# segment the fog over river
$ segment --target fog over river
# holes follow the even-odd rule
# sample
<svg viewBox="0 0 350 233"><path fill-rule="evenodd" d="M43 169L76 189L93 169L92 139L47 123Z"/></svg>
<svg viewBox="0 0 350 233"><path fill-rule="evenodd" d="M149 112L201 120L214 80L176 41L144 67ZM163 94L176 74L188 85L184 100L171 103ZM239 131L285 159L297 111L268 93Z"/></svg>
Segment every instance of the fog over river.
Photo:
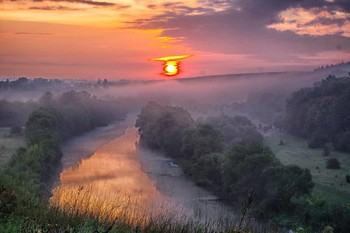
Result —
<svg viewBox="0 0 350 233"><path fill-rule="evenodd" d="M184 176L182 169L175 164L172 159L137 146L139 137L137 129L133 127L135 121L134 117L129 117L126 121L101 128L73 139L63 145L64 154L62 160L63 170L60 175L60 182L53 191L51 202L69 211L78 211L84 213L97 213L106 218L115 219L122 217L130 221L142 223L151 217L160 215L180 221L184 219L190 219L195 221L216 222L213 226L233 223L234 215L232 210L216 199L214 195L196 186Z"/></svg>

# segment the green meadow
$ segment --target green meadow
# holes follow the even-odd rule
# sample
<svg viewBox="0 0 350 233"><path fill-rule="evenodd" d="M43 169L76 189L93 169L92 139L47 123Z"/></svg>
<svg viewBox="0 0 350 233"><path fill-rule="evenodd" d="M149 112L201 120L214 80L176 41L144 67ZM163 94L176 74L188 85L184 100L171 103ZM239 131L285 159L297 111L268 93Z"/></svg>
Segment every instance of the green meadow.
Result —
<svg viewBox="0 0 350 233"><path fill-rule="evenodd" d="M328 156L324 156L323 149L312 149L308 147L306 140L292 136L276 130L271 130L264 135L266 144L272 149L276 156L276 157L280 159L282 163L287 165L294 164L304 168L308 168L312 175L315 186L313 190L313 194L320 194L330 202L333 203L342 203L350 204L350 184L346 182L346 175L350 175L350 155L332 150ZM337 158L340 163L340 169L326 169L326 161L330 158ZM285 145L279 145L281 139Z"/></svg>

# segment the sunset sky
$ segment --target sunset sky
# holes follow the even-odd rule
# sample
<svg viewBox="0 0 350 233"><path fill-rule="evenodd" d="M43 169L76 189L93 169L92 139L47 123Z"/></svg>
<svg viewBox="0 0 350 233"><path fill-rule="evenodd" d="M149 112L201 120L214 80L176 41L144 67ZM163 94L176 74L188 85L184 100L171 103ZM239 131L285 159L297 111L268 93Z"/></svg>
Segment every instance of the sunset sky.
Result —
<svg viewBox="0 0 350 233"><path fill-rule="evenodd" d="M161 74L162 62L150 60L157 57L189 54L194 55L180 63L182 71L179 77L187 77L220 74L254 72L310 70L320 65L350 60L350 0L191 0L187 1L131 0L0 0L0 78L25 76L29 77L72 78L95 80L99 78L118 79L155 79L164 78Z"/></svg>

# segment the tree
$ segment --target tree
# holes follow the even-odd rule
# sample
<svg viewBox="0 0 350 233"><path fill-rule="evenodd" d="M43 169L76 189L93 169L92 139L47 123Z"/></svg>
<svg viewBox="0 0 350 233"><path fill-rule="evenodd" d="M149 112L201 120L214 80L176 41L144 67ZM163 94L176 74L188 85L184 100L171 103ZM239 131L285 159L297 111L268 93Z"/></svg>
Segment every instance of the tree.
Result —
<svg viewBox="0 0 350 233"><path fill-rule="evenodd" d="M331 143L335 145L335 149L347 152L350 152L350 134L348 130L350 126L350 80L348 77L336 78L333 74L321 81L314 83L313 87L303 88L298 91L293 93L287 102L286 116L285 116L283 125L288 132L294 135L308 139L309 148L322 148L327 143Z"/></svg>
<svg viewBox="0 0 350 233"><path fill-rule="evenodd" d="M263 142L263 137L258 131L256 126L247 118L243 116L236 116L232 117L225 115L220 115L220 116L208 118L207 123L213 127L222 134L224 146L227 148L233 144L241 142L252 143L254 142L261 143Z"/></svg>
<svg viewBox="0 0 350 233"><path fill-rule="evenodd" d="M272 211L282 211L287 209L291 201L292 197L306 195L310 194L313 187L312 178L309 170L293 165L287 166L283 166L280 162L274 155L269 148L257 143L251 144L238 144L228 151L224 153L223 174L223 186L225 194L231 199L238 199L240 202L249 192L253 191L255 204L262 215L267 215Z"/></svg>
<svg viewBox="0 0 350 233"><path fill-rule="evenodd" d="M185 130L184 135L182 140L183 146L182 144L181 152L184 157L189 158L195 157L197 159L204 155L216 152L222 152L222 137L219 131L215 130L212 126L204 123L198 123L191 127Z"/></svg>
<svg viewBox="0 0 350 233"><path fill-rule="evenodd" d="M266 204L265 208L274 209L278 211L283 210L287 208L290 202L292 197L297 197L310 194L314 185L312 181L312 177L309 169L303 169L295 165L289 165L287 166L280 166L272 168L265 173L268 180L267 185L268 195Z"/></svg>
<svg viewBox="0 0 350 233"><path fill-rule="evenodd" d="M335 158L332 158L328 159L326 164L326 168L331 169L340 169L340 162Z"/></svg>
<svg viewBox="0 0 350 233"><path fill-rule="evenodd" d="M181 155L180 150L182 146L182 140L183 134L185 129L189 127L193 124L193 120L191 116L185 109L178 107L166 106L162 106L155 102L150 102L143 108L137 118L136 122L135 127L137 127L140 135L140 144L154 150L158 150L163 152L172 157L178 157Z"/></svg>
<svg viewBox="0 0 350 233"><path fill-rule="evenodd" d="M38 143L39 143L44 140L53 137L59 137L56 133L58 130L57 118L54 114L52 109L51 109L42 108L36 111L35 111L30 115L28 120L26 124L26 128L25 132L28 145L32 145Z"/></svg>
<svg viewBox="0 0 350 233"><path fill-rule="evenodd" d="M200 186L204 186L212 189L216 191L220 191L222 183L222 171L223 155L219 153L211 153L202 156L198 159L189 161L189 167L185 167L185 172L193 178L196 184Z"/></svg>
<svg viewBox="0 0 350 233"><path fill-rule="evenodd" d="M241 143L234 146L224 153L223 174L223 191L229 199L236 199L240 200L245 197L250 191L254 191L254 200L259 202L263 199L266 193L265 187L266 183L265 170L270 167L275 167L280 165L280 163L275 157L269 148L257 143Z"/></svg>
<svg viewBox="0 0 350 233"><path fill-rule="evenodd" d="M51 105L53 102L53 94L49 91L45 92L39 99L39 102L44 105Z"/></svg>

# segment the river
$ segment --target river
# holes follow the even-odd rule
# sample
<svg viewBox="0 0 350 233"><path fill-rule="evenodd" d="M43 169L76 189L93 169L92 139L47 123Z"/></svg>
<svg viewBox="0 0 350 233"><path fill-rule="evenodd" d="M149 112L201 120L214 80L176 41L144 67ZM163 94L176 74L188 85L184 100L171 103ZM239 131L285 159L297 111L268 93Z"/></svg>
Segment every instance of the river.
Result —
<svg viewBox="0 0 350 233"><path fill-rule="evenodd" d="M88 134L77 137L63 145L63 153L62 164L64 169L61 173L59 182L53 190L52 203L59 206L67 211L78 211L82 213L94 214L111 220L121 218L134 223L143 223L151 217L157 217L170 218L175 221L195 221L210 224L216 228L220 226L232 224L236 217L231 209L219 201L215 196L203 189L196 186L185 177L180 167L175 164L173 160L162 155L142 148L138 148L137 144L139 137L137 130L133 126L135 118L129 118L125 122L98 129Z"/></svg>

